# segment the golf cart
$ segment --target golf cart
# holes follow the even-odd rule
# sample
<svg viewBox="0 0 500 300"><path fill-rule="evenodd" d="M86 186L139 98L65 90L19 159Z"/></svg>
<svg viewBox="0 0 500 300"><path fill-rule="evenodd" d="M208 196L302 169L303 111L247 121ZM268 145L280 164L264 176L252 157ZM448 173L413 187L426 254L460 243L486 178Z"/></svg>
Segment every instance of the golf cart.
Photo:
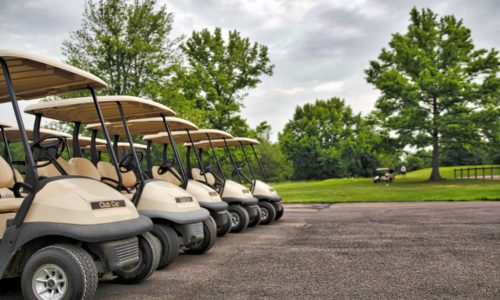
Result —
<svg viewBox="0 0 500 300"><path fill-rule="evenodd" d="M101 96L98 101L106 120L110 122L98 128L105 136L109 135L113 136L113 142L107 140L111 162L99 161L96 166L98 171L96 175L104 182L115 188L132 201L138 209L139 213L152 219L154 224L152 232L160 241L162 246L159 268L164 268L175 260L181 247L186 253L202 253L207 251L213 246L216 236L216 229L208 211L200 207L197 201L189 193L175 185L161 180L150 179L141 168L140 159L133 145L132 134L143 134L134 127L134 119L146 117L159 116L163 121L164 129L170 130L165 118L176 114L171 109L156 102L135 97L127 96ZM92 103L90 98L77 98L53 101L50 108L43 103L25 110L29 113L36 114L44 110L47 114L55 116L59 114L70 115L77 115L86 110ZM130 148L130 152L118 160L118 151L113 151L121 136L125 137ZM92 125L92 139L97 139L98 130ZM113 124L121 121L121 127L117 132ZM97 151L92 150L93 143L91 140L91 155L95 158ZM80 145L74 145L72 149L80 149ZM78 136L78 130L75 129L74 136ZM73 143L78 142L78 138L73 138ZM97 120L86 124L92 124ZM75 124L75 128L80 127Z"/></svg>
<svg viewBox="0 0 500 300"><path fill-rule="evenodd" d="M18 126L26 162L25 184L19 186L29 192L26 197L13 197L0 200L0 279L20 276L23 296L28 299L93 299L100 275L133 267L140 263L143 252L139 247L140 240L148 236L153 225L150 219L140 216L132 203L117 191L96 180L81 176L62 175L51 178L41 178L37 172L43 161L57 159L65 142L64 138L50 135L41 138L39 125L35 127L31 146L22 118L17 99L29 100L56 94L88 90L95 97L95 90L105 88L106 84L94 75L60 62L26 52L0 50L0 64L2 68L0 79L0 103L11 102ZM0 157L0 188L10 187L15 177L10 163ZM21 194L14 185L15 196Z"/></svg>
<svg viewBox="0 0 500 300"><path fill-rule="evenodd" d="M196 180L208 184L218 191L224 201L229 204L229 210L232 220L232 232L239 232L243 230L247 227L252 227L260 223L261 212L257 200L246 187L232 180L226 179L221 162L214 148L225 149L233 165L236 165L235 160L231 152L227 143L231 139L227 136L220 139L212 140L207 134L207 140L193 144L197 151L201 161L203 150L212 149L212 156L215 160L217 164L220 177L214 172L212 163L206 164L203 170L196 168L191 168L192 177ZM188 152L188 162L190 157Z"/></svg>
<svg viewBox="0 0 500 300"><path fill-rule="evenodd" d="M250 178L243 173L243 168L239 166L235 168L235 172L239 173L241 179L242 178L251 185L251 191L254 197L258 199L261 212L261 220L260 224L269 224L273 221L281 218L283 214L284 210L283 206L280 202L281 198L277 193L275 189L262 181L257 179L250 160L245 148L245 146L250 146L257 162L262 176L264 179L266 175L253 145L260 145L259 141L255 139L240 137L236 137L231 140L228 140L228 144L234 145L235 147L239 145L244 155L249 170L252 177Z"/></svg>
<svg viewBox="0 0 500 300"><path fill-rule="evenodd" d="M179 154L174 155L178 158L175 161L181 172L178 172L174 165L174 159L167 156L169 145L171 146L170 139L172 138L174 141L184 143L188 148L194 144L194 142L205 139L207 134L218 137L222 134L213 130L197 130L193 131L188 130L184 131L173 131L171 136L167 133L161 133L144 136L144 140L148 143L147 159L148 165L148 170L151 170L151 174L154 178L166 180L184 188L199 200L200 205L208 210L215 221L217 228L217 235L220 237L226 235L231 229L231 219L228 210L228 205L213 188L206 184L192 179L193 178L185 173L189 173L185 168ZM153 166L151 152L153 144L157 144L162 145L162 155L163 161L160 166ZM203 167L201 159L197 154L198 166ZM175 152L177 152L176 147L169 147Z"/></svg>
<svg viewBox="0 0 500 300"><path fill-rule="evenodd" d="M373 183L379 183L384 182L388 183L393 181L394 179L394 170L393 170L389 168L377 168L376 171L376 175L373 179Z"/></svg>

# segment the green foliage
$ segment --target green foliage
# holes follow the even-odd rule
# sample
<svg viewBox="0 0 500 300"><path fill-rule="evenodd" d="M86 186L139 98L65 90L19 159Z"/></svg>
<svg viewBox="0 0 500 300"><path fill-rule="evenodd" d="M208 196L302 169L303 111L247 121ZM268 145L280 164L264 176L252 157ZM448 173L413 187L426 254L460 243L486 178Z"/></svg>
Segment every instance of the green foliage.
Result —
<svg viewBox="0 0 500 300"><path fill-rule="evenodd" d="M245 119L237 115L243 105L243 100L246 96L248 90L254 88L261 82L260 77L264 75L272 75L274 66L270 62L268 55L268 47L256 43L252 44L248 38L243 38L238 31L229 31L227 41L223 38L221 28L216 28L212 34L207 28L199 32L193 32L191 37L180 46L186 59L186 67L175 67L173 77L169 88L163 92L171 101L172 107L176 108L180 103L184 103L187 111L192 110L200 119L200 123L215 128L228 131L235 135L248 135L251 131Z"/></svg>
<svg viewBox="0 0 500 300"><path fill-rule="evenodd" d="M296 108L293 119L287 123L279 138L282 149L286 156L292 160L294 171L294 179L308 179L353 176L370 176L378 165L375 148L381 142L381 138L375 133L370 122L362 118L359 114L355 115L345 101L338 98L332 98L328 100L318 100L313 104L308 104Z"/></svg>
<svg viewBox="0 0 500 300"><path fill-rule="evenodd" d="M453 16L445 16L439 19L436 14L429 9L418 11L415 7L410 13L411 23L408 27L408 32L404 34L394 33L389 44L389 49L383 48L377 60L371 61L370 66L366 71L368 81L381 91L382 95L377 102L375 114L383 128L396 134L400 148L410 144L419 148L433 146L433 167L430 180L440 179L439 170L439 149L445 145L456 144L462 145L476 143L481 140L491 138L490 128L497 128L500 102L499 91L500 81L497 75L499 70L498 52L493 49L488 51L484 49L475 50L469 29L464 26L462 20L458 20Z"/></svg>
<svg viewBox="0 0 500 300"><path fill-rule="evenodd" d="M173 15L168 12L165 5L157 7L157 0L136 0L132 2L124 0L101 0L97 1L87 0L80 29L72 33L70 38L62 43L62 51L68 63L93 73L108 83L108 88L105 92L109 94L148 96L156 99L159 88L165 83L170 71L168 67L179 60L174 48L177 41L169 39L169 35L172 29Z"/></svg>

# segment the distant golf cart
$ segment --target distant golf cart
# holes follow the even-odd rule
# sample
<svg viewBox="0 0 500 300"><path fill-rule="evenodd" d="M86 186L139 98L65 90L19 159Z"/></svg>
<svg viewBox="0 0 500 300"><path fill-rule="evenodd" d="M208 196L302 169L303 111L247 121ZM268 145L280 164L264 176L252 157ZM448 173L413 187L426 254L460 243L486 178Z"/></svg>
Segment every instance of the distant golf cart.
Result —
<svg viewBox="0 0 500 300"><path fill-rule="evenodd" d="M393 182L394 180L394 170L389 168L377 168L376 171L376 175L373 179L373 183L377 183L386 182L386 183Z"/></svg>

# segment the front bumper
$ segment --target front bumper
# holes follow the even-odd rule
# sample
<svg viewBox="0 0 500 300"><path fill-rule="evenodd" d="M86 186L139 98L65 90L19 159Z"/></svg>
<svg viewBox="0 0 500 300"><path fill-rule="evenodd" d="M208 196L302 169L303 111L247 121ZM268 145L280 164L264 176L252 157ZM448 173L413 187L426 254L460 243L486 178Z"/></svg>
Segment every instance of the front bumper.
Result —
<svg viewBox="0 0 500 300"><path fill-rule="evenodd" d="M200 222L208 218L210 214L208 210L201 208L185 212L175 212L152 210L141 210L138 212L142 215L152 219L162 219L178 224L188 224Z"/></svg>
<svg viewBox="0 0 500 300"><path fill-rule="evenodd" d="M244 207L247 211L249 215L250 220L252 220L259 215L258 205L245 205Z"/></svg>
<svg viewBox="0 0 500 300"><path fill-rule="evenodd" d="M196 222L198 223L186 224L174 224L173 226L178 233L180 233L181 241L181 245L184 245L188 247L204 239L204 235L203 224L202 222Z"/></svg>
<svg viewBox="0 0 500 300"><path fill-rule="evenodd" d="M222 228L226 228L227 224L231 222L228 211L226 210L222 210L224 211L210 211L211 215L215 222L217 227L217 230L220 230Z"/></svg>
<svg viewBox="0 0 500 300"><path fill-rule="evenodd" d="M138 239L136 236L131 238L118 240L109 242L95 243L91 243L87 244L89 249L100 258L100 263L96 264L97 268L100 273L110 272L134 265L138 263L140 259L139 250Z"/></svg>
<svg viewBox="0 0 500 300"><path fill-rule="evenodd" d="M198 201L201 207L202 207L210 211L210 212L215 211L222 211L227 210L229 206L226 202L222 201L214 202L202 201Z"/></svg>
<svg viewBox="0 0 500 300"><path fill-rule="evenodd" d="M273 202L280 202L282 199L282 197L278 195L252 195L260 201L265 200L275 203Z"/></svg>

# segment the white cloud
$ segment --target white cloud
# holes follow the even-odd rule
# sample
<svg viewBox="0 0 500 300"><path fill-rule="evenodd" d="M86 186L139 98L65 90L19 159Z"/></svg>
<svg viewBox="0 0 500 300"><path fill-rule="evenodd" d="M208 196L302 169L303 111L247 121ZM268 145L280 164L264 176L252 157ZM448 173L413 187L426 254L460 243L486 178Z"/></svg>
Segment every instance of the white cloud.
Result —
<svg viewBox="0 0 500 300"><path fill-rule="evenodd" d="M315 92L326 93L324 92L333 94L341 92L343 88L345 83L342 81L331 81L333 82L328 82L319 84L313 87L311 90Z"/></svg>

